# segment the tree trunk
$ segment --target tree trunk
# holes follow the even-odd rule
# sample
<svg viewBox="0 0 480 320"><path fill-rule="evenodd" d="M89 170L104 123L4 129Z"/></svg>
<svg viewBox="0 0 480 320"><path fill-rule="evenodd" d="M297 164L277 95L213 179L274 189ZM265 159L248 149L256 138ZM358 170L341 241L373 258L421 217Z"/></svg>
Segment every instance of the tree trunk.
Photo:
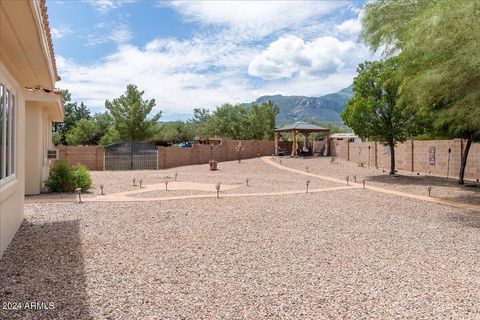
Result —
<svg viewBox="0 0 480 320"><path fill-rule="evenodd" d="M395 145L394 142L389 142L391 161L390 170L389 175L394 175L395 173L395 148L394 150Z"/></svg>
<svg viewBox="0 0 480 320"><path fill-rule="evenodd" d="M472 136L470 136L467 140L466 146L462 156L461 165L459 175L458 183L462 185L464 184L464 175L468 157L469 152L472 142Z"/></svg>

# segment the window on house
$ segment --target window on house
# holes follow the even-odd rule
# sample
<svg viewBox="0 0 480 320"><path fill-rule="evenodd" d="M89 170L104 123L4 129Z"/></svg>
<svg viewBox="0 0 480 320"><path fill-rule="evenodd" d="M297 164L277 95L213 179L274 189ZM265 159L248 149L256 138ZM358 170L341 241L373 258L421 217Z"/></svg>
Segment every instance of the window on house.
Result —
<svg viewBox="0 0 480 320"><path fill-rule="evenodd" d="M15 165L15 156L16 152L15 147L15 97L7 87L0 83L0 180L3 180L14 175L16 170Z"/></svg>

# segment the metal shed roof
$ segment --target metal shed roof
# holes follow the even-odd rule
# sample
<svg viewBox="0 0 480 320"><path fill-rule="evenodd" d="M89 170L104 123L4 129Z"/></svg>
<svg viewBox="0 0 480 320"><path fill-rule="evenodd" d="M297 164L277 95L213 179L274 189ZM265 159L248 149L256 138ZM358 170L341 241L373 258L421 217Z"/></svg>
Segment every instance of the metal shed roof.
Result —
<svg viewBox="0 0 480 320"><path fill-rule="evenodd" d="M319 132L326 131L330 131L330 129L321 127L307 122L303 122L299 121L292 124L287 125L283 127L275 129L276 132L287 131L289 132L294 130L301 131L315 131Z"/></svg>

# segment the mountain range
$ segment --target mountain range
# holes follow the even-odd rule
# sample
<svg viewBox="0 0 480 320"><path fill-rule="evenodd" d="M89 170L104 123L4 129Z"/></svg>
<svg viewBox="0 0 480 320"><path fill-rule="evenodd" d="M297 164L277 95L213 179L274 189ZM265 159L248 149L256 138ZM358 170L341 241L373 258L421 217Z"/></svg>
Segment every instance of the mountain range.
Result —
<svg viewBox="0 0 480 320"><path fill-rule="evenodd" d="M284 96L280 95L262 96L255 100L255 103L259 104L267 102L270 100L278 106L280 110L276 120L277 124L281 125L298 121L311 121L316 120L341 124L343 123L339 113L344 109L347 102L353 95L352 85L337 92L317 97L295 96Z"/></svg>

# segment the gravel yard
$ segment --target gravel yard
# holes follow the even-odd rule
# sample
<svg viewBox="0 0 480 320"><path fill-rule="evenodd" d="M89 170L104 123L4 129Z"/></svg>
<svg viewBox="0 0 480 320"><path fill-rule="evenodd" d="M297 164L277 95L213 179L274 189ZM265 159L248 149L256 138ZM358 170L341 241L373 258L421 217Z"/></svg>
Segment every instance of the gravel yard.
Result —
<svg viewBox="0 0 480 320"><path fill-rule="evenodd" d="M389 176L386 168L384 173L380 167L378 170L374 167L360 167L356 164L342 159L336 159L332 164L329 158L303 158L275 157L274 161L288 167L306 171L306 166L311 173L343 179L349 175L352 182L355 174L359 183L362 179L367 179L365 183L384 188L413 194L428 195L427 187L432 185L431 196L444 199L463 202L480 205L480 183L475 187L475 183L466 181L468 186L459 186L455 176L448 180L444 178L424 175L418 176L401 172L398 177Z"/></svg>
<svg viewBox="0 0 480 320"><path fill-rule="evenodd" d="M52 301L56 307L49 311L0 311L0 319L53 319L272 319L373 318L480 319L480 213L361 189L346 189L307 194L273 196L209 198L137 202L38 203L26 205L26 218L16 237L0 261L0 302ZM192 166L168 170L169 174L179 173L178 180L209 183L244 184L247 176L253 184L225 191L229 193L244 193L246 188L260 192L303 189L307 177L274 168L255 158L240 164L233 162L221 163L219 172L209 172L206 166ZM133 175L143 179L145 184L157 182L168 171L154 171L140 177L139 172L94 172L95 185L106 184L106 190L129 191L120 181L131 181ZM328 188L339 184L309 177L314 188ZM312 161L307 163L310 172L325 174ZM335 171L340 178L346 171ZM298 158L299 168L305 164Z"/></svg>

